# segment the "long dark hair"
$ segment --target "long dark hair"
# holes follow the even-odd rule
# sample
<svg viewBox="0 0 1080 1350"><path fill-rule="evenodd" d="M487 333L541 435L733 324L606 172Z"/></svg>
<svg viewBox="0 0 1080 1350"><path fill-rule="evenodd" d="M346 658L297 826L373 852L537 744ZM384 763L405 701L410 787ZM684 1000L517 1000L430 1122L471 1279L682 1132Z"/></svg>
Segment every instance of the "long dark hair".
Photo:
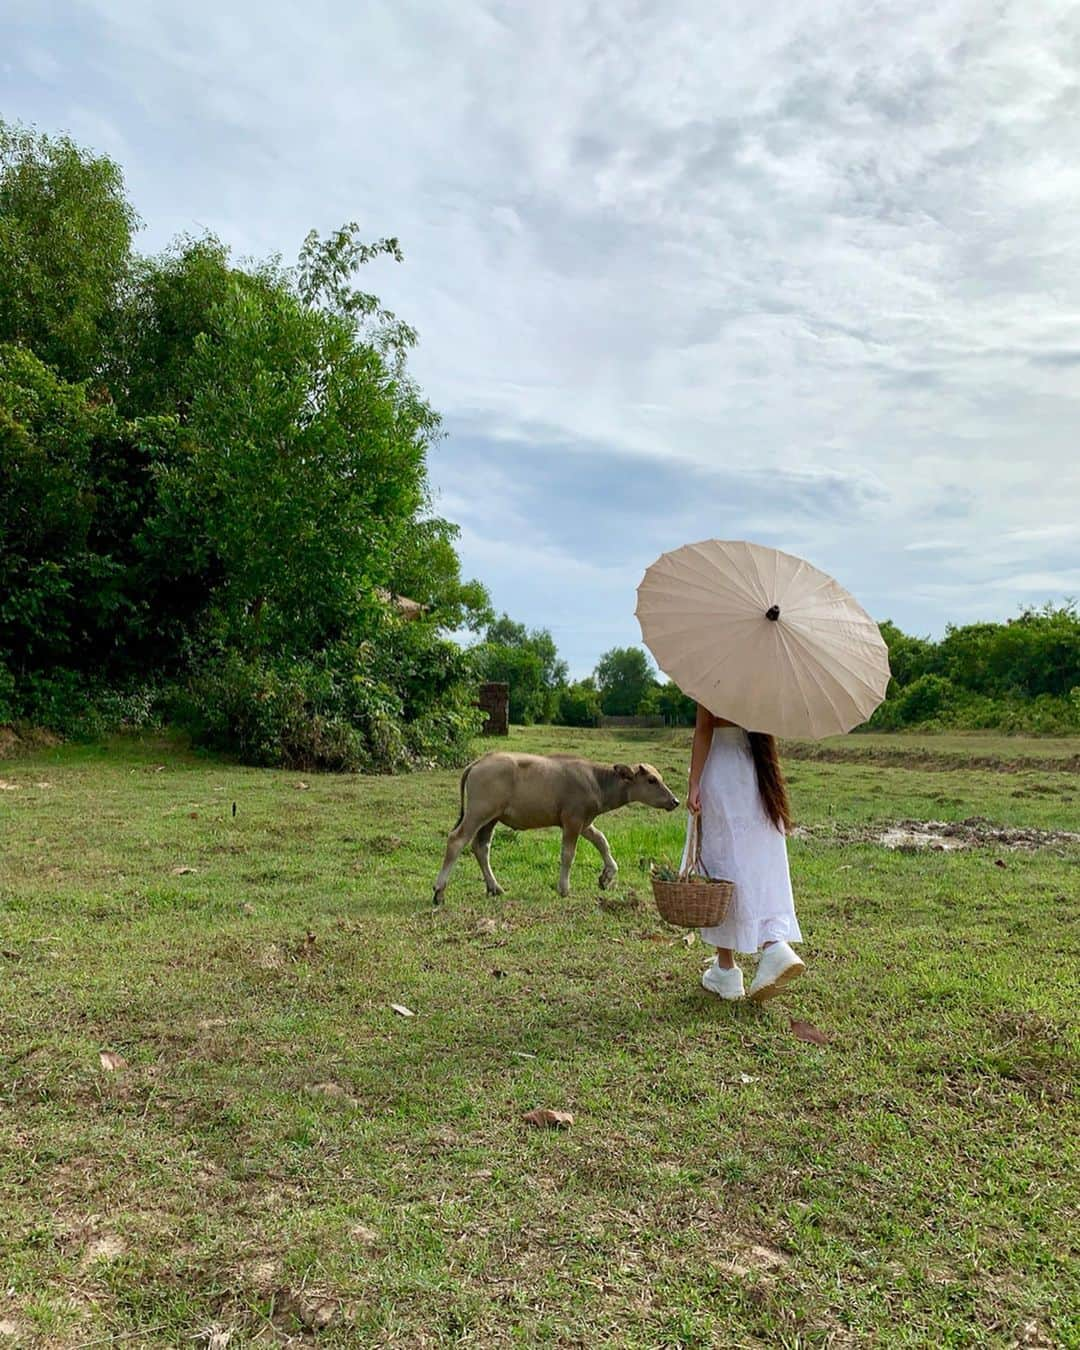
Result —
<svg viewBox="0 0 1080 1350"><path fill-rule="evenodd" d="M776 739L770 733L748 732L748 739L754 762L758 787L763 809L776 828L786 833L791 830L792 822L786 785L780 763Z"/></svg>

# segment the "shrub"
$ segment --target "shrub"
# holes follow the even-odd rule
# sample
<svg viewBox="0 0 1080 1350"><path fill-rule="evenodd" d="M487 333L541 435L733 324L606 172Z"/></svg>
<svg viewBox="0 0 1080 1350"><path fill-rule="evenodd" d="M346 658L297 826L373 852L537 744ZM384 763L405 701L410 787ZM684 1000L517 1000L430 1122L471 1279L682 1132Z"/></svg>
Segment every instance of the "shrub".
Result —
<svg viewBox="0 0 1080 1350"><path fill-rule="evenodd" d="M94 691L85 676L75 671L58 668L52 674L31 673L19 680L15 702L15 718L64 736L79 739L87 739L99 734L103 728L94 706Z"/></svg>
<svg viewBox="0 0 1080 1350"><path fill-rule="evenodd" d="M483 715L472 705L462 668L464 654L441 639L424 646L410 634L402 650L390 642L377 651L373 644L339 644L304 660L242 655L229 649L206 661L175 701L174 712L196 743L233 754L250 763L322 771L397 771L420 763L456 765L467 760L470 743L479 730ZM426 698L408 706L411 684L422 685Z"/></svg>
<svg viewBox="0 0 1080 1350"><path fill-rule="evenodd" d="M15 699L16 690L14 677L4 662L0 659L0 725L12 722L17 715Z"/></svg>
<svg viewBox="0 0 1080 1350"><path fill-rule="evenodd" d="M554 721L561 725L579 727L597 726L600 714L600 701L598 692L591 681L582 681L566 685L558 690Z"/></svg>
<svg viewBox="0 0 1080 1350"><path fill-rule="evenodd" d="M937 723L956 704L957 692L949 680L937 675L928 674L920 676L878 707L867 725L868 729L893 730Z"/></svg>

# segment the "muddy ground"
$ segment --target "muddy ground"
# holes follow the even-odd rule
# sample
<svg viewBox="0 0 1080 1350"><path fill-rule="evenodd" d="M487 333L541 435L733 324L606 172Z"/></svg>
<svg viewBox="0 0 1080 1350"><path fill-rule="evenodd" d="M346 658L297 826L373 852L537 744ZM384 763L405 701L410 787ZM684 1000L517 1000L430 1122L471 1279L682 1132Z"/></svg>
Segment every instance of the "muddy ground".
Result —
<svg viewBox="0 0 1080 1350"><path fill-rule="evenodd" d="M972 817L959 822L901 820L884 825L864 826L827 825L795 828L791 837L839 843L863 843L876 844L894 851L916 851L922 849L937 851L956 851L982 847L1011 851L1030 851L1050 847L1080 843L1080 833L1061 830L1044 830L1031 827L1002 827L980 817Z"/></svg>

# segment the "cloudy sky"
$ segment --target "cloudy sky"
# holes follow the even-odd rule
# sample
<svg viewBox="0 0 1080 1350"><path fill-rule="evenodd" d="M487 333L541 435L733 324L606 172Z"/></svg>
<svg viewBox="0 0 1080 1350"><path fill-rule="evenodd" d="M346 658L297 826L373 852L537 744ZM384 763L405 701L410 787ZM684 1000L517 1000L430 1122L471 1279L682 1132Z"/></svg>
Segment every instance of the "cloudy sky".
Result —
<svg viewBox="0 0 1080 1350"><path fill-rule="evenodd" d="M464 564L515 618L551 628L575 673L586 673L606 647L638 640L633 590L660 551L703 537L750 538L803 554L850 586L873 614L923 634L1080 591L1080 8L1060 0L742 0L719 6L712 0L454 0L309 0L303 6L281 0L6 0L0 11L0 115L71 135L118 158L145 224L141 247L157 250L179 231L215 231L241 254L294 256L306 231L356 220L370 236L398 235L406 264L377 263L365 280L422 333L413 369L446 425L431 466L443 513L461 524Z"/></svg>

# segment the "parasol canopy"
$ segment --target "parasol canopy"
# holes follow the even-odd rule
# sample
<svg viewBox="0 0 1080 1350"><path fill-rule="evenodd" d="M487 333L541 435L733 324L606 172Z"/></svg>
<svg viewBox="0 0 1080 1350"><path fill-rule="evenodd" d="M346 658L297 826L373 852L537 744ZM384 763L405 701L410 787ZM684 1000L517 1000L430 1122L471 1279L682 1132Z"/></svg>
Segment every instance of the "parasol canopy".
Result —
<svg viewBox="0 0 1080 1350"><path fill-rule="evenodd" d="M636 612L644 641L662 670L686 693L714 713L746 729L792 738L818 738L844 732L865 721L885 696L890 674L887 648L876 623L839 583L799 557L749 542L706 540L664 554L648 568L639 586Z"/></svg>

